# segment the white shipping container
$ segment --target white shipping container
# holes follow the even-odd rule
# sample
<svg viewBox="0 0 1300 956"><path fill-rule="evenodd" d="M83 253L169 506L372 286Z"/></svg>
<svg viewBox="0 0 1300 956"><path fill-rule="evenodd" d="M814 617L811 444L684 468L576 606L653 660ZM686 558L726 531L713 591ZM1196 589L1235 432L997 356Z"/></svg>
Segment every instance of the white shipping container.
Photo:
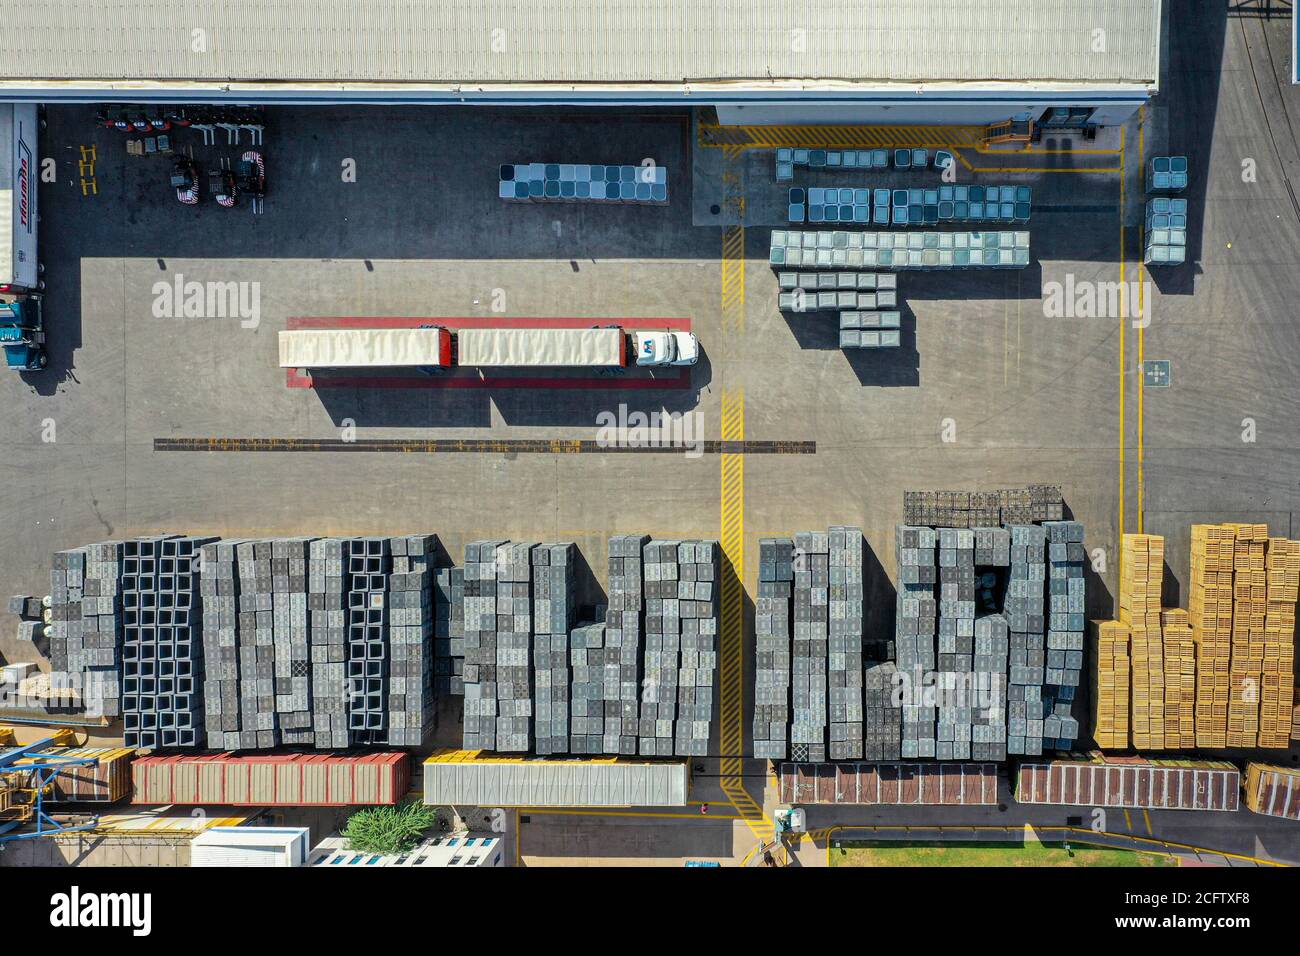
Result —
<svg viewBox="0 0 1300 956"><path fill-rule="evenodd" d="M651 807L686 806L689 788L689 765L684 761L645 762L616 760L496 759L489 757L458 759L435 755L424 762L423 802L430 805L461 805L495 807Z"/></svg>
<svg viewBox="0 0 1300 956"><path fill-rule="evenodd" d="M191 867L297 867L305 865L310 848L310 830L305 827L214 827L195 836L191 842Z"/></svg>
<svg viewBox="0 0 1300 956"><path fill-rule="evenodd" d="M490 329L464 329L457 332L458 355L457 364L463 367L617 367L624 366L626 333L618 328L558 329L513 328L494 328Z"/></svg>
<svg viewBox="0 0 1300 956"><path fill-rule="evenodd" d="M13 291L30 291L38 288L37 225L38 140L39 130L36 104L0 104L0 224L0 287L13 287Z"/></svg>
<svg viewBox="0 0 1300 956"><path fill-rule="evenodd" d="M444 366L450 363L450 340L448 331L440 328L418 329L305 329L280 331L278 336L280 367L287 368L417 367L424 366Z"/></svg>

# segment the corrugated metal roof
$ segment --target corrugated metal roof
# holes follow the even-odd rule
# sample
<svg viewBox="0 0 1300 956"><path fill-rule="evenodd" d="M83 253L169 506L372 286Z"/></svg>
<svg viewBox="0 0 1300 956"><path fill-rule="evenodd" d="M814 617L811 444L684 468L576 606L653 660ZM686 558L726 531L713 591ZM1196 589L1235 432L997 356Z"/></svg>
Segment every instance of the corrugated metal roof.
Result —
<svg viewBox="0 0 1300 956"><path fill-rule="evenodd" d="M686 762L615 762L563 760L495 760L489 757L460 761L441 759L435 756L424 763L423 801L429 805L544 808L551 807L585 807L684 806L687 800L689 771Z"/></svg>
<svg viewBox="0 0 1300 956"><path fill-rule="evenodd" d="M326 0L0 0L0 78L15 80L159 80L462 84L627 84L806 79L870 83L970 81L1153 83L1158 79L1160 0L596 0Z"/></svg>

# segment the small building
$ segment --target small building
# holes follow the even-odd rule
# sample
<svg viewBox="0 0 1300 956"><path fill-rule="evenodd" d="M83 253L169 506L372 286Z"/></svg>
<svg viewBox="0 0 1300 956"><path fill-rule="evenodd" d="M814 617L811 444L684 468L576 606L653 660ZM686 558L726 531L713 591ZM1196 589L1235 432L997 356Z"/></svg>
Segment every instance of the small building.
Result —
<svg viewBox="0 0 1300 956"><path fill-rule="evenodd" d="M363 16L351 0L199 0L183 4L119 0L107 25L98 0L20 3L0 39L0 100L190 103L201 102L715 107L722 124L851 123L977 125L1028 120L1046 126L1108 125L1124 121L1158 89L1162 0L675 0L644 0L634 5L575 0L439 0L367 0Z"/></svg>

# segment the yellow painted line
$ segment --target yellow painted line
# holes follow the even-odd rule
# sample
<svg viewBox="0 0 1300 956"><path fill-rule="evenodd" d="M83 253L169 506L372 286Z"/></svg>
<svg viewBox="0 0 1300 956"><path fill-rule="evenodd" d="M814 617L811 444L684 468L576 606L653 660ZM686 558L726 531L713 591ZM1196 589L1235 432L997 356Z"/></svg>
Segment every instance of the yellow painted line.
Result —
<svg viewBox="0 0 1300 956"><path fill-rule="evenodd" d="M1138 534L1144 533L1144 391L1145 387L1144 360L1145 303L1144 290L1144 267L1139 259L1138 320L1138 363L1139 373L1137 377L1138 397L1138 423L1137 510L1136 517ZM1145 155L1144 132L1145 106L1139 108L1139 135L1138 156L1140 167L1139 175L1142 193L1145 197ZM1143 251L1145 239L1145 216L1143 216L1138 249Z"/></svg>
<svg viewBox="0 0 1300 956"><path fill-rule="evenodd" d="M1151 844L1151 848L1139 851L1158 853L1172 857L1178 856L1173 850L1190 851L1199 854L1207 854L1281 868L1289 868L1289 864L1278 861L1152 838L1065 826L1038 826L1039 833L1049 831L1067 836L1073 841L1115 849L1116 847L1097 841L1096 837L1109 837L1134 843ZM825 839L828 864L830 860L831 842L830 837L836 832L850 830L863 830L876 832L886 830L900 830L912 832L938 831L955 829L1016 834L1023 832L1021 827L981 825L883 825L879 826L835 826L810 833L814 840ZM954 841L953 846L963 845Z"/></svg>
<svg viewBox="0 0 1300 956"><path fill-rule="evenodd" d="M1127 829L1131 832L1132 830L1132 820L1128 809L1124 809L1123 813Z"/></svg>
<svg viewBox="0 0 1300 956"><path fill-rule="evenodd" d="M1153 836L1154 832L1148 810L1143 807L1143 814L1146 830L1148 835Z"/></svg>
<svg viewBox="0 0 1300 956"><path fill-rule="evenodd" d="M721 267L722 271L722 312L723 324L726 331L743 332L745 317L745 230L742 225L725 227L723 238Z"/></svg>

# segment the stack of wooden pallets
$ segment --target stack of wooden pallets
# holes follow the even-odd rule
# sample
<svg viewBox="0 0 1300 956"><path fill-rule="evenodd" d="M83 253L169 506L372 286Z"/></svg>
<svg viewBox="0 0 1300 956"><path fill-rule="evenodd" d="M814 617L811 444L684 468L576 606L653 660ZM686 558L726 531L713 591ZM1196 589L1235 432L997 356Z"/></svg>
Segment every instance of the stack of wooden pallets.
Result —
<svg viewBox="0 0 1300 956"><path fill-rule="evenodd" d="M1289 745L1294 712L1295 612L1297 601L1300 597L1300 542L1281 538L1269 538L1266 560L1266 609L1263 672L1261 692L1259 747L1284 748Z"/></svg>
<svg viewBox="0 0 1300 956"><path fill-rule="evenodd" d="M1250 748L1258 745L1260 707L1264 661L1266 606L1266 569L1267 525L1233 524L1227 526L1235 534L1233 560L1233 608L1230 647L1230 694L1228 706L1227 746L1234 748Z"/></svg>
<svg viewBox="0 0 1300 956"><path fill-rule="evenodd" d="M1161 749L1165 746L1165 677L1160 615L1164 557L1163 537L1151 535L1124 535L1122 539L1122 569L1120 589L1120 622L1128 627L1130 635L1131 689L1131 714L1130 725L1133 747L1144 750Z"/></svg>
<svg viewBox="0 0 1300 956"><path fill-rule="evenodd" d="M1175 608L1162 610L1161 616L1164 657L1164 744L1167 749L1195 748L1195 704L1196 682L1194 645L1187 611Z"/></svg>
<svg viewBox="0 0 1300 956"><path fill-rule="evenodd" d="M1093 657L1095 667L1092 688L1093 712L1093 735L1097 746L1106 749L1127 749L1129 742L1130 678L1129 644L1130 636L1128 627L1119 621L1094 621L1096 642Z"/></svg>
<svg viewBox="0 0 1300 956"><path fill-rule="evenodd" d="M1227 746L1226 733L1228 720L1230 639L1233 619L1232 588L1235 533L1221 525L1192 525L1191 538L1191 570L1189 614L1196 654L1196 700L1195 711L1196 745L1203 748L1222 748Z"/></svg>

